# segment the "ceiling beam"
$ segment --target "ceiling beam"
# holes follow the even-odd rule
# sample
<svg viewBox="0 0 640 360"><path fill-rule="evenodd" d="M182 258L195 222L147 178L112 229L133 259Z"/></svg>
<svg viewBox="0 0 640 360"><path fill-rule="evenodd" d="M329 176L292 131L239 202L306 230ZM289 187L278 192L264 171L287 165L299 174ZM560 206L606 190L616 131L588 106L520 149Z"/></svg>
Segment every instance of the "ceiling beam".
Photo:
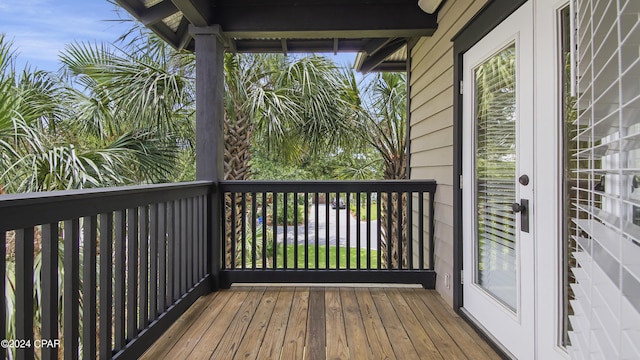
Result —
<svg viewBox="0 0 640 360"><path fill-rule="evenodd" d="M406 72L407 70L407 65L406 61L386 61L381 63L373 69L369 71L373 72Z"/></svg>
<svg viewBox="0 0 640 360"><path fill-rule="evenodd" d="M230 52L281 52L290 53L316 51L329 52L363 51L367 53L366 65L381 61L378 52L388 53L389 40L401 38L416 38L433 35L437 27L437 15L427 14L420 10L415 0L204 0L164 0L149 8L145 7L143 0L116 0L116 2L171 45L179 49L193 49L194 43L192 38L184 28L189 24L201 26L219 25L224 32L225 44ZM169 28L162 20L179 11L185 16L176 32Z"/></svg>
<svg viewBox="0 0 640 360"><path fill-rule="evenodd" d="M393 39L387 38L378 38L376 39L370 39L365 45L363 49L367 54L371 55L375 53L381 49L386 45Z"/></svg>
<svg viewBox="0 0 640 360"><path fill-rule="evenodd" d="M152 31L162 39L167 42L173 46L177 48L179 47L179 36L170 28L162 22L161 22L148 26Z"/></svg>
<svg viewBox="0 0 640 360"><path fill-rule="evenodd" d="M190 44L193 37L191 33L189 31L189 23L186 19L182 19L177 31L176 34L179 40L178 47L176 47L180 50L186 49Z"/></svg>
<svg viewBox="0 0 640 360"><path fill-rule="evenodd" d="M183 14L189 21L192 24L196 26L205 26L212 25L211 6L211 1L207 0L170 0Z"/></svg>
<svg viewBox="0 0 640 360"><path fill-rule="evenodd" d="M371 71L376 68L385 61L385 59L397 51L401 48L406 44L406 39L395 39L374 54L369 56L365 59L360 67L360 72L366 73ZM406 65L405 68L406 71Z"/></svg>
<svg viewBox="0 0 640 360"><path fill-rule="evenodd" d="M143 12L140 16L140 20L143 24L147 26L155 24L159 22L163 19L168 17L178 12L179 11L174 4L169 1L163 1L143 11Z"/></svg>
<svg viewBox="0 0 640 360"><path fill-rule="evenodd" d="M140 1L136 0L116 0L116 2L119 6L123 8L133 16L137 19L142 22L141 19L141 15L147 8Z"/></svg>
<svg viewBox="0 0 640 360"><path fill-rule="evenodd" d="M342 38L370 38L431 36L437 27L437 16L424 13L417 5L416 0L376 1L296 1L270 1L220 0L216 3L212 23L220 24L226 35L238 38L264 37L275 38L311 38L315 37Z"/></svg>
<svg viewBox="0 0 640 360"><path fill-rule="evenodd" d="M224 37L225 45L227 49L228 52L234 53L234 54L238 52L235 39L228 37Z"/></svg>
<svg viewBox="0 0 640 360"><path fill-rule="evenodd" d="M335 43L334 39L286 39L286 47L287 53L308 53L309 51L320 52L336 52ZM235 39L236 51L241 53L248 52L259 53L263 52L270 53L283 53L283 44L282 39L269 39L265 40L247 39ZM360 51L365 41L361 39L340 39L339 42L337 52L349 52Z"/></svg>
<svg viewBox="0 0 640 360"><path fill-rule="evenodd" d="M145 16L152 19L152 16L148 15L149 8L146 8L139 0L116 0L117 4L126 10L142 23L144 23ZM156 33L160 38L176 47L178 46L178 36L167 26L162 21L157 22L147 25L150 29Z"/></svg>

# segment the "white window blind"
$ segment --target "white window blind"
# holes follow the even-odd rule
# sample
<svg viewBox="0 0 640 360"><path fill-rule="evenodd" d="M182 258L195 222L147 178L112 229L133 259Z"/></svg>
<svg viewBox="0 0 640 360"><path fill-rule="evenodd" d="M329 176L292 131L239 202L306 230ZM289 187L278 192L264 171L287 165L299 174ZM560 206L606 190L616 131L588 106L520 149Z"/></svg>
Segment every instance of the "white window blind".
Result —
<svg viewBox="0 0 640 360"><path fill-rule="evenodd" d="M572 255L576 259L572 272L576 280L572 285L573 294L569 351L574 359L640 359L640 0L577 0L576 14L577 26L578 98L577 141L576 178L588 180L577 182L575 201L572 205L577 215L572 219L575 226L574 238L579 246Z"/></svg>
<svg viewBox="0 0 640 360"><path fill-rule="evenodd" d="M516 71L515 67L516 45L512 43L474 69L474 87L476 98L475 120L476 126L476 153L475 164L477 216L477 283L514 311L517 307L516 248L516 218L510 207L515 202L516 152Z"/></svg>

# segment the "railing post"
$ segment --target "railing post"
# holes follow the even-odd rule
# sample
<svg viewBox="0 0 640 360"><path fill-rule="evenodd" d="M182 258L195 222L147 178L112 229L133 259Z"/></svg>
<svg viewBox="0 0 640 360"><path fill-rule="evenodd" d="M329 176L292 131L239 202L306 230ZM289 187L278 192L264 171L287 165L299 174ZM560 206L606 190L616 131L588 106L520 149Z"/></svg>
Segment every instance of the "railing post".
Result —
<svg viewBox="0 0 640 360"><path fill-rule="evenodd" d="M196 62L196 176L198 180L214 181L215 185L223 178L223 165L224 83L224 47L221 28L217 25L202 27L198 27L191 25L189 29L195 40ZM221 253L220 248L223 237L221 224L224 195L222 191L211 191L209 199L208 213L209 217L207 233L207 240L210 245L210 256L209 263L212 281L212 290L219 288L220 284Z"/></svg>

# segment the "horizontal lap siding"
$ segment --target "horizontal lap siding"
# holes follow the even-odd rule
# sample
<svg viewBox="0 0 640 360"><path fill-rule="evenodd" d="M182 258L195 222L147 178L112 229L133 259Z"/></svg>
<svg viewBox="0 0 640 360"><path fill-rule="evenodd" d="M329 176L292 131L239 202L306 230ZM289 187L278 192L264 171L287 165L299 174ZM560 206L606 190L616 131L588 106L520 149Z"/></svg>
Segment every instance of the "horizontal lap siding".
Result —
<svg viewBox="0 0 640 360"><path fill-rule="evenodd" d="M411 140L411 179L435 179L438 184L435 200L435 270L438 275L436 289L448 303L452 303L452 287L447 289L444 285L444 275L453 272L453 129L454 114L453 109L453 62L454 58L452 38L485 4L487 0L457 0L446 2L439 14L438 29L432 37L421 38L411 50L411 81L410 86L411 106L410 136Z"/></svg>

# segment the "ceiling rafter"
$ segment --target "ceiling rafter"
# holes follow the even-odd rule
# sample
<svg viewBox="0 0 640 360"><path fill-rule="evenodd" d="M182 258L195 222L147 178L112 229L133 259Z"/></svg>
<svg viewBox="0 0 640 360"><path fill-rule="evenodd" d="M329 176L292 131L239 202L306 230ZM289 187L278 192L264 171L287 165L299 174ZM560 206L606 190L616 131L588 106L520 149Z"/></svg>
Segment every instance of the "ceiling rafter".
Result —
<svg viewBox="0 0 640 360"><path fill-rule="evenodd" d="M432 35L437 30L437 14L427 14L420 10L415 0L162 0L147 8L144 0L116 0L116 2L158 35L177 49L194 50L194 39L188 30L190 25L201 27L217 25L223 30L222 37L227 51L238 52L308 53L313 52L359 52L357 63L361 71L400 71L403 66L402 55L393 55L408 40ZM168 21L175 25L176 14L180 14L178 27L167 25Z"/></svg>
<svg viewBox="0 0 640 360"><path fill-rule="evenodd" d="M116 0L116 2L119 6L123 8L133 16L137 19L142 22L141 17L144 12L148 10L140 1L136 0Z"/></svg>
<svg viewBox="0 0 640 360"><path fill-rule="evenodd" d="M140 16L140 20L143 24L147 26L155 24L172 15L179 11L174 4L168 1L163 1L151 7L146 9Z"/></svg>
<svg viewBox="0 0 640 360"><path fill-rule="evenodd" d="M126 10L139 21L144 24L144 20L145 13L146 15L150 8L146 8L140 1L136 0L116 0L117 4ZM178 38L174 31L161 21L148 25L147 26L153 30L160 38L177 48Z"/></svg>
<svg viewBox="0 0 640 360"><path fill-rule="evenodd" d="M183 18L180 24L176 33L179 39L178 48L180 50L186 49L189 45L190 44L193 37L192 36L189 31L189 21Z"/></svg>
<svg viewBox="0 0 640 360"><path fill-rule="evenodd" d="M374 54L375 53L381 49L391 41L394 39L388 38L378 38L374 39L369 39L363 48L363 51L370 55Z"/></svg>
<svg viewBox="0 0 640 360"><path fill-rule="evenodd" d="M407 71L407 65L406 61L384 61L370 71L383 72L402 72Z"/></svg>
<svg viewBox="0 0 640 360"><path fill-rule="evenodd" d="M384 48L380 49L376 52L365 59L360 67L360 71L366 73L371 71L383 63L385 59L397 51L408 42L403 38L398 38L400 39L395 39L387 44Z"/></svg>
<svg viewBox="0 0 640 360"><path fill-rule="evenodd" d="M211 1L205 0L170 0L184 15L188 19L190 23L196 26L206 26L211 25L211 12Z"/></svg>

